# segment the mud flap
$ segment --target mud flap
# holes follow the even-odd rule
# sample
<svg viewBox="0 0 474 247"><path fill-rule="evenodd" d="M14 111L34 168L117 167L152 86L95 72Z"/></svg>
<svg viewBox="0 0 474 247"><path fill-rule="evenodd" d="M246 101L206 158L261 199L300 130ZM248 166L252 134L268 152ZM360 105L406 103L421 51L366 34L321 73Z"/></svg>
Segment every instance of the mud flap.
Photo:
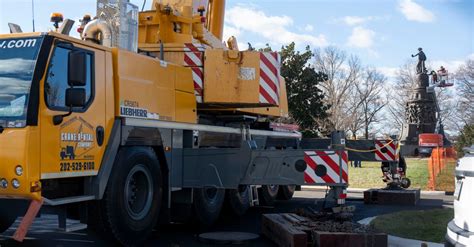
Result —
<svg viewBox="0 0 474 247"><path fill-rule="evenodd" d="M13 237L14 240L22 243L29 229L36 217L43 204L43 199L39 200L41 201L37 201L35 200L31 201L29 208L22 220Z"/></svg>

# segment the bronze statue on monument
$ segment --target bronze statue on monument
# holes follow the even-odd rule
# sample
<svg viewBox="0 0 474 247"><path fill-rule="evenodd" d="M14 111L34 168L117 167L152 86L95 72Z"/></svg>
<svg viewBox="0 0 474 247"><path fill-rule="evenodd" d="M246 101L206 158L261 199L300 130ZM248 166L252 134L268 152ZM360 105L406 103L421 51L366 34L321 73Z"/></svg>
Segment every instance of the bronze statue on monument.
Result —
<svg viewBox="0 0 474 247"><path fill-rule="evenodd" d="M410 94L410 97L405 107L405 119L401 136L402 149L401 150L402 155L417 155L418 147L418 135L424 133L435 133L438 116L437 115L438 108L434 91L428 91L429 83L429 77L425 64L427 58L421 47L420 47L417 54L410 56L414 57L418 56L418 62L416 66L416 78L417 84Z"/></svg>
<svg viewBox="0 0 474 247"><path fill-rule="evenodd" d="M414 57L418 56L418 63L416 68L417 74L427 73L427 70L425 66L425 62L427 58L421 47L419 48L418 49L418 53L414 55L413 54L410 56Z"/></svg>

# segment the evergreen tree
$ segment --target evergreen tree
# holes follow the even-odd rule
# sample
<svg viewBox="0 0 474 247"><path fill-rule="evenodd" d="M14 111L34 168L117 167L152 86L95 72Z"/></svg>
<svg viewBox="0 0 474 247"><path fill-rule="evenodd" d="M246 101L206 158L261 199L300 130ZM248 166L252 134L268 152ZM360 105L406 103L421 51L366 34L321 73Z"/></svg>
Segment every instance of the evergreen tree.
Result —
<svg viewBox="0 0 474 247"><path fill-rule="evenodd" d="M458 138L458 140L456 144L456 151L458 152L458 156L461 157L465 156L464 155L463 148L469 147L472 145L474 145L474 124L466 125L465 125Z"/></svg>
<svg viewBox="0 0 474 247"><path fill-rule="evenodd" d="M296 122L305 136L317 136L319 132L319 126L318 122L322 121L328 117L327 112L330 106L324 104L323 101L324 96L321 90L318 86L319 83L328 79L327 75L321 72L318 72L310 66L310 60L314 57L308 45L303 53L295 50L295 42L283 47L280 53L282 61L281 74L285 79L287 88L289 112L291 116Z"/></svg>

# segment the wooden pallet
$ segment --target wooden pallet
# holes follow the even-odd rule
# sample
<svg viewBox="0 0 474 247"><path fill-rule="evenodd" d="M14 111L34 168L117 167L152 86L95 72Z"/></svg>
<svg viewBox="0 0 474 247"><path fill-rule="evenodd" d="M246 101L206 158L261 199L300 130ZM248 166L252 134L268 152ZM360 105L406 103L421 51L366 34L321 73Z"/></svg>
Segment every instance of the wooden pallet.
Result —
<svg viewBox="0 0 474 247"><path fill-rule="evenodd" d="M328 247L332 247L336 246L341 247L359 247L372 246L383 247L388 245L387 234L373 234L353 233L316 231L305 225L305 223L310 222L310 219L294 214L264 214L262 222L262 233L276 244L283 247L296 247L305 246Z"/></svg>
<svg viewBox="0 0 474 247"><path fill-rule="evenodd" d="M302 217L295 214L264 214L262 222L262 232L265 236L271 240L279 246L294 247L303 246L307 246L312 242L310 237L308 240L308 234L311 238L311 229L294 223L301 222L307 220Z"/></svg>

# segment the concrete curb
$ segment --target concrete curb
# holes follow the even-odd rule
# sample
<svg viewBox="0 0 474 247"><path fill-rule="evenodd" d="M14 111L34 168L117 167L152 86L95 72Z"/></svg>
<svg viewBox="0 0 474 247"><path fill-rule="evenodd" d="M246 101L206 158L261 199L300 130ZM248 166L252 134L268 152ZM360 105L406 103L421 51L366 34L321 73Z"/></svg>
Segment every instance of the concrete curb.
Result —
<svg viewBox="0 0 474 247"><path fill-rule="evenodd" d="M307 191L326 191L328 187L324 186L319 186L305 185L300 187L302 188L300 189ZM444 195L447 193L444 191L421 191L420 193L423 195ZM347 191L349 193L362 193L367 190L369 190L369 188L348 188Z"/></svg>
<svg viewBox="0 0 474 247"><path fill-rule="evenodd" d="M444 247L444 245L442 244L430 242L416 240L403 238L394 236L392 235L388 235L388 246L391 247L418 247L423 246L420 244L425 243L429 247ZM361 220L356 223L366 225L370 224L376 217L376 216L372 217L369 217Z"/></svg>

